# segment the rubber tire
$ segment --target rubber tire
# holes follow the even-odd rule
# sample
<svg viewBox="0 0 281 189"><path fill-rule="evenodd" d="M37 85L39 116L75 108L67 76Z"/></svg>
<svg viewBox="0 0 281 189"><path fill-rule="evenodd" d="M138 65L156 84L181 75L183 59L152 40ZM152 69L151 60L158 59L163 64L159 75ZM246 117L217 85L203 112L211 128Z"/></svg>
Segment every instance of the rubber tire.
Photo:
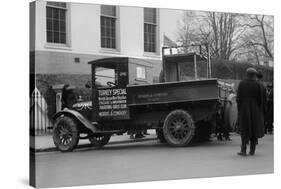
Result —
<svg viewBox="0 0 281 189"><path fill-rule="evenodd" d="M157 138L159 139L161 143L167 143L166 139L165 138L163 133L163 129L161 127L160 129L156 129Z"/></svg>
<svg viewBox="0 0 281 189"><path fill-rule="evenodd" d="M171 112L166 116L163 127L163 133L165 138L169 145L179 147L187 146L192 140L195 134L195 125L191 116L190 115L190 114L183 110L175 110ZM178 140L174 138L169 130L170 122L176 117L180 117L187 121L188 127L188 133L186 137L182 140Z"/></svg>
<svg viewBox="0 0 281 189"><path fill-rule="evenodd" d="M78 124L76 120L71 117L67 116L62 116L64 117L59 117L55 122L53 132L53 141L57 149L61 151L62 152L69 152L73 151L76 147L79 141L79 135ZM59 140L58 133L60 128L60 124L62 124L62 123L66 124L68 128L69 129L71 130L72 138L71 142L67 145L64 145L60 143L60 138Z"/></svg>
<svg viewBox="0 0 281 189"><path fill-rule="evenodd" d="M104 135L100 136L97 136L96 138L96 136L89 136L89 140L92 145L92 146L99 147L99 148L104 146L104 145L108 144L109 141L111 137L111 135ZM99 137L105 137L100 140L97 140L97 137Z"/></svg>

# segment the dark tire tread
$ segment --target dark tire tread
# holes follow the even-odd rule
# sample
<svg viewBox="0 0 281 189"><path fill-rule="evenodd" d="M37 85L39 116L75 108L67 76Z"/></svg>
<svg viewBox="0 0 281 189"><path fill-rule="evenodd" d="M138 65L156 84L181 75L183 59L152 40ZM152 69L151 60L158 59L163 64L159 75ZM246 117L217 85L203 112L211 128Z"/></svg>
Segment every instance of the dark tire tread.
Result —
<svg viewBox="0 0 281 189"><path fill-rule="evenodd" d="M191 116L188 112L184 110L178 109L179 110L174 110L172 111L166 116L163 127L163 133L165 138L169 145L173 146L180 147L186 146L191 143L192 140L195 135L195 125ZM180 117L186 120L188 124L188 135L182 140L178 140L174 138L169 130L169 124L172 119L174 119L174 117Z"/></svg>
<svg viewBox="0 0 281 189"><path fill-rule="evenodd" d="M53 141L57 149L61 151L62 152L69 152L73 151L76 147L79 141L79 135L78 124L76 120L71 117L67 116L62 116L64 117L60 117L55 121L53 133ZM72 135L72 139L69 145L64 145L60 143L60 140L58 136L58 132L60 125L61 124L66 124L71 131Z"/></svg>

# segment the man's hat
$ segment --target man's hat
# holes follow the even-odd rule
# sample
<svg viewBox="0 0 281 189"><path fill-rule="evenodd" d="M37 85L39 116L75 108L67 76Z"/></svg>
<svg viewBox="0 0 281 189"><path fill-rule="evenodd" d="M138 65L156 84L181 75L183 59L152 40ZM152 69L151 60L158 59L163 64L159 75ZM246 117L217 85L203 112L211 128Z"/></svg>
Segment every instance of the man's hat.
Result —
<svg viewBox="0 0 281 189"><path fill-rule="evenodd" d="M257 74L257 70L255 68L251 67L247 69L246 72L246 73L251 74Z"/></svg>
<svg viewBox="0 0 281 189"><path fill-rule="evenodd" d="M63 88L66 90L71 90L75 89L75 86L67 84L65 84Z"/></svg>

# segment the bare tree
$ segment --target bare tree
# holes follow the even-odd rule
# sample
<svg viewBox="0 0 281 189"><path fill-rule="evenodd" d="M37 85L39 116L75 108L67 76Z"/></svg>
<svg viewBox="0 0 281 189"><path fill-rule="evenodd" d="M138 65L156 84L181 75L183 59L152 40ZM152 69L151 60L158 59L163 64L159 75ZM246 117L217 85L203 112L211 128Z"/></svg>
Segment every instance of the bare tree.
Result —
<svg viewBox="0 0 281 189"><path fill-rule="evenodd" d="M196 31L199 26L198 25L195 21L198 15L197 16L195 11L185 11L183 15L181 20L178 21L179 28L178 33L178 42L180 42L182 46L183 45L189 45L195 42L196 42L198 32Z"/></svg>
<svg viewBox="0 0 281 189"><path fill-rule="evenodd" d="M270 60L274 60L274 38L273 18L272 16L258 15L247 15L246 17L246 21L247 22L242 25L247 29L247 33L244 37L245 47L249 49L252 49L251 53L255 56L258 63L260 62L260 58L266 58Z"/></svg>
<svg viewBox="0 0 281 189"><path fill-rule="evenodd" d="M237 49L237 45L235 39L234 41L234 36L236 31L238 27L237 20L237 14L225 13L220 13L212 12L207 14L208 18L208 19L211 26L211 31L213 39L213 44L212 44L214 51L214 56L221 59L225 60L229 60L234 51Z"/></svg>
<svg viewBox="0 0 281 189"><path fill-rule="evenodd" d="M208 43L211 48L211 53L214 57L219 58L225 60L229 60L233 54L239 47L238 42L240 40L234 40L240 35L239 24L239 14L225 13L208 12L192 11L187 11L184 15L181 23L182 23L178 33L179 41L184 45L196 42L204 43Z"/></svg>

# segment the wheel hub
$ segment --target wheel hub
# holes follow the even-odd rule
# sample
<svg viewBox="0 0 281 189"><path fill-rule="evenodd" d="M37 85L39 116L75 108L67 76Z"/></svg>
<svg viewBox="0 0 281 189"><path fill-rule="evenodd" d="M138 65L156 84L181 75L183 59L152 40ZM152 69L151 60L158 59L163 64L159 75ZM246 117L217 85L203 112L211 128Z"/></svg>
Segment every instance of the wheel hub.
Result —
<svg viewBox="0 0 281 189"><path fill-rule="evenodd" d="M173 145L174 146L186 146L190 142L194 135L194 129L193 121L191 117L186 111L182 110L175 110L168 114L167 116L164 123L163 130L165 138L169 144Z"/></svg>
<svg viewBox="0 0 281 189"><path fill-rule="evenodd" d="M175 130L177 131L181 131L183 127L183 124L179 122L178 121L175 125Z"/></svg>
<svg viewBox="0 0 281 189"><path fill-rule="evenodd" d="M171 131L172 131L171 133L174 138L178 140L182 140L184 138L188 135L188 125L186 120L181 118L179 118L175 120L171 123Z"/></svg>
<svg viewBox="0 0 281 189"><path fill-rule="evenodd" d="M67 129L63 127L61 127L60 132L60 134L61 136L70 135L71 132Z"/></svg>

